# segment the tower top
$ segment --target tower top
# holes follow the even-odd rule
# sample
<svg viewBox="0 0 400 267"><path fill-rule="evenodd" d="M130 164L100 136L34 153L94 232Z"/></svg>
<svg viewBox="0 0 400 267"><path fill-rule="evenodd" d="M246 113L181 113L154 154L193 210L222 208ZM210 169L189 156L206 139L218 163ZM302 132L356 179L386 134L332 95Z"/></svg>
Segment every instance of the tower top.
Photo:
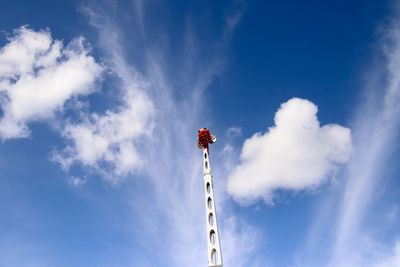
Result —
<svg viewBox="0 0 400 267"><path fill-rule="evenodd" d="M216 137L210 133L209 129L205 128L202 128L198 130L198 147L201 149L207 149L209 148L209 144L215 143L216 141Z"/></svg>

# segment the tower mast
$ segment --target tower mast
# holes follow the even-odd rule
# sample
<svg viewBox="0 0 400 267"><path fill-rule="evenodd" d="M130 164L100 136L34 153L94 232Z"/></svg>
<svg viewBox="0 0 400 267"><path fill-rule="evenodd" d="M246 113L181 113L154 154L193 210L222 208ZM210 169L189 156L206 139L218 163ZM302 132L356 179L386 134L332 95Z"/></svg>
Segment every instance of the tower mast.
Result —
<svg viewBox="0 0 400 267"><path fill-rule="evenodd" d="M198 147L203 150L203 165L204 181L205 195L206 217L207 232L208 254L208 267L223 267L222 256L220 244L218 227L216 210L215 205L215 200L213 186L213 176L211 170L209 154L209 144L215 143L216 139L215 136L211 135L210 132L207 128L201 128L198 132Z"/></svg>

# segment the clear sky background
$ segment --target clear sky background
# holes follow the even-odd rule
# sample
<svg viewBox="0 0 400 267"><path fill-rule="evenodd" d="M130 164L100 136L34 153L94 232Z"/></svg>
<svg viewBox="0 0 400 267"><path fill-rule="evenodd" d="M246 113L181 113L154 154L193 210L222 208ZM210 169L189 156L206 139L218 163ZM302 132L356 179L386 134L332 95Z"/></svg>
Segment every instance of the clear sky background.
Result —
<svg viewBox="0 0 400 267"><path fill-rule="evenodd" d="M115 267L124 266L147 267L206 266L207 258L202 173L202 155L196 146L197 128L208 127L219 138L210 151L215 185L224 267L400 267L400 148L399 144L400 100L400 7L399 1L257 1L253 0L189 1L136 0L128 1L14 1L1 1L0 17L0 267Z"/></svg>

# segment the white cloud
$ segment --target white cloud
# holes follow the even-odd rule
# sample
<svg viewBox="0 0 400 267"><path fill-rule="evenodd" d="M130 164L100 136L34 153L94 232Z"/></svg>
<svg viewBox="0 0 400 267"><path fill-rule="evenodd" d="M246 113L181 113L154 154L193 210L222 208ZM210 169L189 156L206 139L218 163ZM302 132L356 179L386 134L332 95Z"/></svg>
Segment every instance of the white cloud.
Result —
<svg viewBox="0 0 400 267"><path fill-rule="evenodd" d="M99 31L101 44L110 62L109 69L119 78L119 100L120 104L102 113L83 113L81 121L65 124L63 135L69 144L64 149L53 151L52 160L57 161L66 171L74 164L80 164L91 169L104 178L112 182L116 182L123 177L137 172L143 168L145 154L140 151L139 147L145 143L144 139L151 136L155 123L155 108L153 102L150 98L148 90L149 81L127 62L122 48L118 30L100 16L89 9L84 9L90 19L90 23L96 28L103 28L108 29Z"/></svg>
<svg viewBox="0 0 400 267"><path fill-rule="evenodd" d="M114 180L121 176L125 176L134 172L142 167L142 160L139 155L136 148L136 143L140 143L140 138L150 135L153 128L153 124L152 120L154 112L154 108L152 103L145 94L131 88L127 90L123 105L115 111L108 111L101 115L94 113L85 116L84 121L77 123L67 123L63 131L63 135L71 144L61 151L55 151L52 156L53 160L59 162L65 169L69 168L71 164L78 162L86 166L93 168L101 174L105 178Z"/></svg>
<svg viewBox="0 0 400 267"><path fill-rule="evenodd" d="M0 138L5 139L29 136L28 123L32 121L45 120L53 117L55 112L62 110L65 102L75 96L90 94L94 89L94 84L102 72L102 68L89 54L89 49L85 46L83 37L75 39L65 47L60 40L53 40L49 31L34 31L26 27L22 27L14 31L14 35L8 39L8 43L0 51L0 103L3 114L0 120Z"/></svg>
<svg viewBox="0 0 400 267"><path fill-rule="evenodd" d="M318 185L340 165L345 163L349 160L351 153L351 130L338 125L330 124L321 127L317 117L318 107L311 102L296 97L281 105L275 116L275 126L270 128L265 134L257 133L245 141L241 154L241 163L231 173L228 184L228 191L238 200L251 201L258 198L262 198L268 201L272 200L273 189L281 189L300 190Z"/></svg>

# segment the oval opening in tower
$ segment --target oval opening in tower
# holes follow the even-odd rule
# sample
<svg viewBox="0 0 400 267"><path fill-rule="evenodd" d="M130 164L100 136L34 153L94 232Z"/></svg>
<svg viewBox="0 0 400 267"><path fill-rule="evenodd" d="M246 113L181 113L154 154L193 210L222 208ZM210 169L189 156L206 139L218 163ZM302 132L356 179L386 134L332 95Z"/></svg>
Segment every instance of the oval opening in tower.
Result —
<svg viewBox="0 0 400 267"><path fill-rule="evenodd" d="M217 252L214 248L211 252L211 261L212 265L216 265L217 263L217 255L218 257Z"/></svg>
<svg viewBox="0 0 400 267"><path fill-rule="evenodd" d="M211 230L210 233L210 238L209 236L210 240L210 243L213 245L215 245L216 241L216 234L214 230Z"/></svg>
<svg viewBox="0 0 400 267"><path fill-rule="evenodd" d="M206 160L207 158L207 153L204 153L204 156Z"/></svg>
<svg viewBox="0 0 400 267"><path fill-rule="evenodd" d="M207 201L207 205L209 209L212 209L212 200L210 196Z"/></svg>
<svg viewBox="0 0 400 267"><path fill-rule="evenodd" d="M205 169L208 169L208 161L206 159L205 164Z"/></svg>
<svg viewBox="0 0 400 267"><path fill-rule="evenodd" d="M209 219L209 223L212 227L214 223L214 218L213 213L210 213L208 219Z"/></svg>
<svg viewBox="0 0 400 267"><path fill-rule="evenodd" d="M211 186L209 182L208 182L206 186L207 193L210 193L211 189Z"/></svg>

